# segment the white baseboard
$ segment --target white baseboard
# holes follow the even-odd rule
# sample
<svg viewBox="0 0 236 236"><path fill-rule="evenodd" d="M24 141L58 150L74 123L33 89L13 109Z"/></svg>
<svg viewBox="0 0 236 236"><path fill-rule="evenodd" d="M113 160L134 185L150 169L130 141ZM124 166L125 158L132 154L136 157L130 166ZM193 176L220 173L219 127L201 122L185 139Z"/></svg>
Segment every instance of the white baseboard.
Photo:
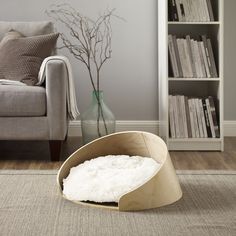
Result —
<svg viewBox="0 0 236 236"><path fill-rule="evenodd" d="M120 120L116 121L116 130L117 132L124 131L144 131L157 134L158 133L159 125L159 121L142 121L144 120L139 121L127 120L128 121L123 120ZM68 136L80 136L82 135L81 130L81 122L79 121L71 121L69 124Z"/></svg>
<svg viewBox="0 0 236 236"><path fill-rule="evenodd" d="M158 134L159 126L160 122L158 121L148 121L142 120L138 121L130 120L119 120L117 121L116 122L116 130L117 132L122 131L126 131L130 130L135 131L135 130L140 131L144 131L154 133L154 134ZM71 121L69 124L69 128L68 135L71 136L80 136L82 135L81 130L81 122L79 121ZM236 136L236 121L224 121L224 136Z"/></svg>

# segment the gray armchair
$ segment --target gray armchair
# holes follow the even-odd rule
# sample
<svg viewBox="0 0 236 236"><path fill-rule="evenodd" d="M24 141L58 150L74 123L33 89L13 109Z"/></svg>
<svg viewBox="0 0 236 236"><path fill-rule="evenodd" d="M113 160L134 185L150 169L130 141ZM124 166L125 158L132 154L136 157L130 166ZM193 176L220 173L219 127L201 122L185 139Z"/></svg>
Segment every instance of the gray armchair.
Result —
<svg viewBox="0 0 236 236"><path fill-rule="evenodd" d="M51 157L51 161L58 161L60 156L61 142L66 138L68 126L66 102L66 89L67 71L66 66L62 61L56 60L52 60L47 63L46 70L46 81L44 86L27 86L5 85L0 85L0 140L48 140L50 145ZM0 41L4 34L4 33L12 29L16 30L27 36L46 34L53 32L53 25L49 22L0 22Z"/></svg>

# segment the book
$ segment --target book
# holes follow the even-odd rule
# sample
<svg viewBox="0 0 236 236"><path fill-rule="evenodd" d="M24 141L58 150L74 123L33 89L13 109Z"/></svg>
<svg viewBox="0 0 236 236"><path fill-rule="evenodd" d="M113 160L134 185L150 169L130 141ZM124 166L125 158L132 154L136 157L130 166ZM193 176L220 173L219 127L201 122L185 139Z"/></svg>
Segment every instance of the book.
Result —
<svg viewBox="0 0 236 236"><path fill-rule="evenodd" d="M206 103L206 104L208 115L210 126L212 137L212 138L216 138L215 130L214 126L213 121L211 110L210 104L209 102L209 98L207 98L205 99Z"/></svg>
<svg viewBox="0 0 236 236"><path fill-rule="evenodd" d="M217 72L215 60L212 47L211 41L208 37L207 41L207 45L209 53L209 55L211 62L213 74L213 77L216 78L218 77L218 73Z"/></svg>
<svg viewBox="0 0 236 236"><path fill-rule="evenodd" d="M186 22L190 22L191 20L191 12L189 4L189 1L187 0L182 0L183 6L184 7L185 19Z"/></svg>
<svg viewBox="0 0 236 236"><path fill-rule="evenodd" d="M177 101L177 97L175 96L173 96L172 99L174 111L174 118L175 128L176 134L176 138L181 138L180 131L179 121L178 110Z"/></svg>
<svg viewBox="0 0 236 236"><path fill-rule="evenodd" d="M191 99L188 99L188 105L189 109L190 119L191 128L192 138L195 138L196 136L194 123L193 108Z"/></svg>
<svg viewBox="0 0 236 236"><path fill-rule="evenodd" d="M202 39L206 55L208 67L209 67L210 75L210 77L214 77L213 70L210 57L209 52L207 41L206 35L202 35L202 37L201 35Z"/></svg>
<svg viewBox="0 0 236 236"><path fill-rule="evenodd" d="M204 44L201 40L201 42L199 42L201 49L201 51L203 56L204 66L206 73L206 77L209 78L211 77L210 71L207 58L206 53L204 46Z"/></svg>
<svg viewBox="0 0 236 236"><path fill-rule="evenodd" d="M200 22L203 21L204 21L204 14L202 8L202 4L201 0L196 0L198 1L194 1L196 2L196 6L198 10L199 17L200 18L196 20Z"/></svg>
<svg viewBox="0 0 236 236"><path fill-rule="evenodd" d="M205 66L204 62L203 53L201 48L201 44L200 43L202 42L196 42L198 47L199 57L200 63L201 77L203 78L207 78L207 75Z"/></svg>
<svg viewBox="0 0 236 236"><path fill-rule="evenodd" d="M175 77L179 77L177 62L174 48L173 40L172 35L168 35L168 45L170 58L172 71L174 76Z"/></svg>
<svg viewBox="0 0 236 236"><path fill-rule="evenodd" d="M178 16L176 4L176 1L174 0L168 0L169 6L169 20L172 21L179 21Z"/></svg>
<svg viewBox="0 0 236 236"><path fill-rule="evenodd" d="M181 5L180 7L181 2L180 4L181 0L176 0L176 5L179 22L180 20L181 22L184 21L183 19Z"/></svg>
<svg viewBox="0 0 236 236"><path fill-rule="evenodd" d="M184 0L179 0L180 8L180 12L182 19L182 21L186 21L186 15L184 5Z"/></svg>
<svg viewBox="0 0 236 236"><path fill-rule="evenodd" d="M187 138L188 138L188 129L187 125L186 110L185 103L185 99L183 95L181 95L180 98L181 103L182 117L183 124L184 136L182 137Z"/></svg>
<svg viewBox="0 0 236 236"><path fill-rule="evenodd" d="M210 17L210 21L214 21L214 16L212 7L211 0L206 0L209 14Z"/></svg>
<svg viewBox="0 0 236 236"><path fill-rule="evenodd" d="M194 77L200 77L200 70L198 60L196 45L196 41L192 39L191 40L191 45L193 57L193 62L195 66L195 67L196 76Z"/></svg>
<svg viewBox="0 0 236 236"><path fill-rule="evenodd" d="M211 129L210 126L210 122L209 120L207 108L205 99L202 99L203 108L204 114L206 125L207 133L207 137L212 137Z"/></svg>
<svg viewBox="0 0 236 236"><path fill-rule="evenodd" d="M191 101L193 109L194 126L196 137L197 138L201 137L200 136L199 127L197 116L197 112L196 107L194 100L194 97L192 100L191 98Z"/></svg>
<svg viewBox="0 0 236 236"><path fill-rule="evenodd" d="M184 39L182 39L182 40L184 47L183 46L184 50L183 49L184 57L184 63L186 66L186 76L187 78L191 78L193 77L193 73L191 63L190 54L188 50L188 48L187 41Z"/></svg>
<svg viewBox="0 0 236 236"><path fill-rule="evenodd" d="M206 123L204 113L202 101L202 99L198 99L199 106L200 110L200 115L202 123L204 138L207 138L208 136L206 127Z"/></svg>
<svg viewBox="0 0 236 236"><path fill-rule="evenodd" d="M199 135L200 138L204 138L204 134L202 122L200 111L200 107L199 105L198 98L195 98L194 101L195 106L196 110L197 122L198 123Z"/></svg>
<svg viewBox="0 0 236 236"><path fill-rule="evenodd" d="M220 136L219 128L217 120L216 111L214 103L214 100L212 96L210 96L208 97L209 101L210 107L213 123L214 129L216 138L219 138Z"/></svg>
<svg viewBox="0 0 236 236"><path fill-rule="evenodd" d="M210 16L209 15L208 8L206 0L201 0L202 2L202 8L204 16L204 21L208 21L206 22L210 21Z"/></svg>
<svg viewBox="0 0 236 236"><path fill-rule="evenodd" d="M193 21L200 21L199 18L200 20L199 12L198 3L199 2L195 0L191 0L192 9L193 13Z"/></svg>
<svg viewBox="0 0 236 236"><path fill-rule="evenodd" d="M188 137L191 138L192 138L192 133L190 119L190 113L189 108L188 99L185 95L184 97L185 105L186 117L187 127L188 133Z"/></svg>
<svg viewBox="0 0 236 236"><path fill-rule="evenodd" d="M177 112L179 124L180 136L180 138L184 138L185 136L184 127L183 116L183 112L181 106L182 108L181 101L181 96L179 95L175 96L177 97Z"/></svg>
<svg viewBox="0 0 236 236"><path fill-rule="evenodd" d="M179 74L179 78L180 76L182 79L183 75L182 67L181 65L179 53L177 44L177 40L175 35L172 35L173 43L176 57L178 70Z"/></svg>
<svg viewBox="0 0 236 236"><path fill-rule="evenodd" d="M169 116L170 132L170 137L175 138L176 138L175 128L174 113L173 102L172 100L173 96L171 95L169 95Z"/></svg>
<svg viewBox="0 0 236 236"><path fill-rule="evenodd" d="M187 49L188 49L187 53L188 53L190 59L190 63L192 72L192 75L194 78L197 77L196 69L194 61L192 48L191 45L191 40L190 35L186 35Z"/></svg>
<svg viewBox="0 0 236 236"><path fill-rule="evenodd" d="M179 39L178 37L177 41L177 45L180 59L181 67L182 67L183 77L188 77L187 74L188 76L188 71L186 67L187 67L186 62L185 64L186 59L185 57L184 48L183 39Z"/></svg>

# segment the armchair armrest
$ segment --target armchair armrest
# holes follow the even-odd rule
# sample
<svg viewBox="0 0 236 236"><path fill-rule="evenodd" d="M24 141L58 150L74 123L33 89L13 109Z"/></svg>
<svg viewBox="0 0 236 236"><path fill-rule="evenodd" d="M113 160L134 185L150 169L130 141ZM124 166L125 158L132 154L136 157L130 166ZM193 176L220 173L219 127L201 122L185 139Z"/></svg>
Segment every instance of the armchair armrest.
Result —
<svg viewBox="0 0 236 236"><path fill-rule="evenodd" d="M68 127L67 118L66 95L66 90L68 75L66 66L63 61L57 59L53 59L48 61L46 65L46 90L47 110L47 114L49 129L49 134L50 140L64 140L66 136Z"/></svg>

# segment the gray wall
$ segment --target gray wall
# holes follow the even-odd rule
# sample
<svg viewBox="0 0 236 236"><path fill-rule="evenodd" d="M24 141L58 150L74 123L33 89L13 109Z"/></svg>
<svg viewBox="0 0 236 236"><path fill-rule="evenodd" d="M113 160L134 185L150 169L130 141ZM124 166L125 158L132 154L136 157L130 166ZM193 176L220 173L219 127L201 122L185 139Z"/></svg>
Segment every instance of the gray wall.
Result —
<svg viewBox="0 0 236 236"><path fill-rule="evenodd" d="M116 8L116 13L126 19L127 23L117 20L113 20L113 43L112 47L113 51L112 59L104 66L102 73L101 85L105 93L105 98L118 120L158 120L158 94L157 71L157 31L156 0L77 0L63 1L70 3L84 14L93 18L107 8ZM231 103L236 99L235 87L236 81L234 69L236 65L235 55L236 51L235 43L236 39L236 32L235 28L236 18L235 12L236 8L236 0L225 0L225 120L236 120L236 108L232 109ZM44 12L52 3L59 3L62 1L57 1L43 0L39 1L25 0L0 0L1 5L0 12L0 20L13 21L26 21L43 20L48 19ZM75 60L66 50L61 52L70 58L73 66L79 107L81 112L85 110L90 101L91 88L86 70L80 62ZM59 25L58 30L62 29Z"/></svg>
<svg viewBox="0 0 236 236"><path fill-rule="evenodd" d="M224 101L224 107L225 113L224 111L225 120L236 120L236 108L235 104L236 98L236 13L235 15L236 7L236 1L234 0L225 0L224 15L225 19L224 32L224 43L225 41L224 48L225 55L224 60L224 74L225 78L224 83L224 94L225 92Z"/></svg>

